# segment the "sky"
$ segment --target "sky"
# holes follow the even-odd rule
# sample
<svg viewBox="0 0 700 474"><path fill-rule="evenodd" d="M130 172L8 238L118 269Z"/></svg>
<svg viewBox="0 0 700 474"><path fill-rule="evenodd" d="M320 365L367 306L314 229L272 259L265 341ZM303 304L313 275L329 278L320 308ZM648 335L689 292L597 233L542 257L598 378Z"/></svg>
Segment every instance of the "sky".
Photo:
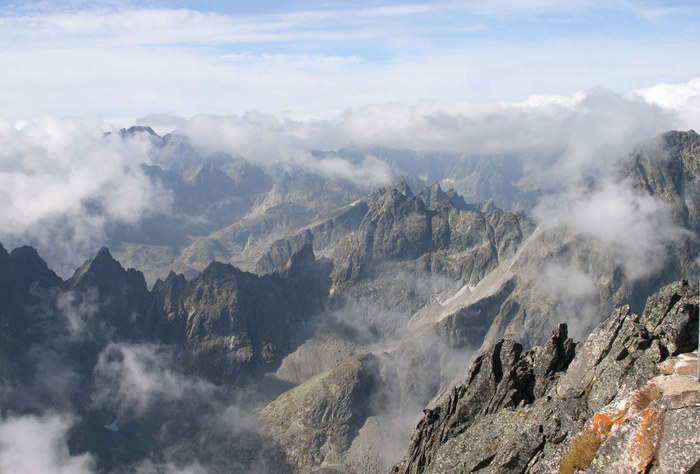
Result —
<svg viewBox="0 0 700 474"><path fill-rule="evenodd" d="M574 190L608 169L638 144L670 129L700 129L700 62L698 58L700 7L693 2L615 2L524 0L403 3L391 0L362 2L174 1L75 0L71 1L0 2L0 223L0 241L8 247L31 243L64 276L106 242L110 223L135 225L147 216L172 213L173 198L144 175L140 165L155 160L149 139L120 140L113 132L133 124L150 125L160 134L178 131L203 157L221 153L242 157L265 168L295 168L365 186L385 185L394 178L387 165L369 154L362 163L312 155L309 150L333 150L350 145L454 153L462 157L484 155L523 155L532 169L546 168L538 175L540 182L564 182ZM610 189L608 202L626 201L620 209L639 207L624 190ZM548 163L557 156L557 167Z"/></svg>
<svg viewBox="0 0 700 474"><path fill-rule="evenodd" d="M695 47L700 41L700 6L695 1L619 1L615 2L535 0L415 2L385 1L348 2L318 1L164 1L58 1L0 2L0 117L17 120L46 115L69 118L95 115L104 119L132 120L152 113L190 117L198 114L239 115L251 110L293 118L333 119L348 110L375 104L427 101L524 101L534 96L565 96L600 88L625 96L647 90L657 102L684 102L700 92L700 68Z"/></svg>

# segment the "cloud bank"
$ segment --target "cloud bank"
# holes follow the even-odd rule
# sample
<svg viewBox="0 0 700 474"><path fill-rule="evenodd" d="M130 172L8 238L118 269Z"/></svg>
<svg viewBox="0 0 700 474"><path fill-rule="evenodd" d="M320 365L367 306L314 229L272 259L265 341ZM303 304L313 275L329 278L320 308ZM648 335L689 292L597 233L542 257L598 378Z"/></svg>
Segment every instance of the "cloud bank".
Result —
<svg viewBox="0 0 700 474"><path fill-rule="evenodd" d="M669 245L689 236L689 232L681 228L673 221L670 206L649 196L634 191L630 183L605 180L593 190L571 190L543 200L533 214L544 225L551 228L563 226L602 242L610 247L617 259L617 263L625 269L628 276L633 280L650 275L662 267L668 257Z"/></svg>
<svg viewBox="0 0 700 474"><path fill-rule="evenodd" d="M184 375L178 368L171 348L155 345L140 344L110 343L101 353L94 369L96 390L93 394L93 402L97 407L110 409L122 417L140 417L156 402L166 403L189 398L205 399L211 396L216 387L206 381Z"/></svg>
<svg viewBox="0 0 700 474"><path fill-rule="evenodd" d="M698 110L695 79L687 84L659 86L639 91L628 98L601 89L568 96L534 96L522 102L427 101L368 106L348 110L331 120L304 120L258 112L224 116L200 115L189 118L155 114L136 121L146 125L150 120L161 130L171 131L191 145L197 153L194 162L214 156L239 156L268 170L300 169L331 179L343 179L367 188L384 185L403 173L400 166L370 151L379 147L445 154L453 168L474 157L516 157L527 175L530 188L563 189L584 183L607 171L639 143L667 130L692 125ZM8 247L29 243L36 246L58 272L65 275L107 241L111 225L137 226L145 217L171 214L173 196L143 174L140 164L154 162L154 143L145 133L121 137L114 126L98 118L68 119L44 117L26 122L0 120L0 217L4 224L0 231L0 240ZM314 155L311 150L336 150L349 146L366 150L359 161L336 154ZM178 147L165 148L156 153L171 153L170 159L177 160ZM157 162L167 167L167 159Z"/></svg>
<svg viewBox="0 0 700 474"><path fill-rule="evenodd" d="M0 471L11 473L58 474L89 474L94 472L94 461L88 453L74 456L69 453L67 442L67 433L74 420L67 416L54 413L49 413L42 416L27 415L23 416L9 416L0 421Z"/></svg>
<svg viewBox="0 0 700 474"><path fill-rule="evenodd" d="M149 143L140 137L120 138L117 134L104 135L112 128L98 119L69 120L46 117L23 123L0 122L0 218L3 222L0 240L10 246L29 243L37 246L51 259L62 254L57 271L62 272L106 241L106 226L110 223L133 225L145 216L168 212L172 197L155 185L143 174L140 164L148 161Z"/></svg>

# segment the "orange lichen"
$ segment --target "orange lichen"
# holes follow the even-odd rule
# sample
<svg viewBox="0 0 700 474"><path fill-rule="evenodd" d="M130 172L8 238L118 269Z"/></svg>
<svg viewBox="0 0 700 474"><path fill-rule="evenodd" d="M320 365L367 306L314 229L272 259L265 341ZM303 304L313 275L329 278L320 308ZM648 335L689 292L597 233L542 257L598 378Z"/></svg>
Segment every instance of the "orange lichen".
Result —
<svg viewBox="0 0 700 474"><path fill-rule="evenodd" d="M608 437L613 427L619 426L625 419L626 410L619 410L615 412L605 412L596 414L590 421L590 429L596 433L601 443Z"/></svg>
<svg viewBox="0 0 700 474"><path fill-rule="evenodd" d="M619 426L624 420L626 411L625 409L614 412L605 412L596 414L589 422L584 430L572 440L559 465L559 474L570 474L579 470L585 469L589 466L601 444L607 439L614 427Z"/></svg>
<svg viewBox="0 0 700 474"><path fill-rule="evenodd" d="M649 406L640 414L642 420L639 428L633 440L630 454L633 465L641 472L645 472L654 459L656 447L661 436L661 429L662 425L659 419L659 415L653 407Z"/></svg>
<svg viewBox="0 0 700 474"><path fill-rule="evenodd" d="M624 402L621 409L614 411L597 413L590 419L581 433L572 440L560 463L559 474L568 474L585 469L590 465L599 447L607 440L611 433L627 419L639 416L641 420L640 425L632 441L630 456L632 465L641 472L646 472L654 461L656 448L661 436L662 424L660 420L660 416L651 404L664 395L657 383L651 382L634 391Z"/></svg>

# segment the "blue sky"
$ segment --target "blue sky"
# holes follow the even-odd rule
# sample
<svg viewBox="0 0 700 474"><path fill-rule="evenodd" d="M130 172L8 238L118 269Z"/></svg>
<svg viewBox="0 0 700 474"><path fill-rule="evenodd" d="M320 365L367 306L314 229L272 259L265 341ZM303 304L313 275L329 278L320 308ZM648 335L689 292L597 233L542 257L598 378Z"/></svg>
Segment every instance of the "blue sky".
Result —
<svg viewBox="0 0 700 474"><path fill-rule="evenodd" d="M29 118L44 114L66 117L92 115L130 119L152 113L190 116L203 113L240 114L250 110L301 117L330 118L349 108L390 102L441 101L522 101L533 95L569 95L599 87L624 95L662 83L684 87L700 74L698 56L700 9L695 2L508 1L414 2L286 2L264 1L219 2L153 1L125 2L116 0L92 2L1 2L0 12L0 117Z"/></svg>
<svg viewBox="0 0 700 474"><path fill-rule="evenodd" d="M35 241L43 255L58 257L58 267L68 272L106 242L106 222L134 223L145 216L169 211L169 197L143 175L140 164L150 160L150 141L139 135L128 141L105 139L104 132L136 123L153 126L159 134L176 130L204 155L223 153L243 157L258 165L299 169L364 185L379 185L394 179L385 163L368 154L362 163L312 156L307 150L328 150L350 145L455 153L461 156L527 156L541 182L570 183L572 189L610 168L637 144L669 129L700 129L700 64L698 57L700 8L693 2L597 2L582 0L514 0L446 2L283 2L261 1L217 2L97 1L0 3L0 223L0 240L9 247ZM622 236L623 248L629 248L629 221L615 216L641 207L632 194L614 190L606 200L612 221L597 226L604 236ZM100 201L107 220L95 217L83 203ZM601 222L591 207L571 208L589 214L589 222ZM59 236L50 222L70 231Z"/></svg>

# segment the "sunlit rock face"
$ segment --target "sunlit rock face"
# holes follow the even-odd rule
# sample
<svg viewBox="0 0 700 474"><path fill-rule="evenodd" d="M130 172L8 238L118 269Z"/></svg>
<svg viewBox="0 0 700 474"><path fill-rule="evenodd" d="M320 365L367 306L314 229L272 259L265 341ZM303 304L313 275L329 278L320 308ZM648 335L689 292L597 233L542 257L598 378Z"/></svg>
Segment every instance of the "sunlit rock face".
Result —
<svg viewBox="0 0 700 474"><path fill-rule="evenodd" d="M573 472L575 468L593 472L657 472L667 472L679 467L683 473L700 461L700 453L682 448L688 439L695 440L697 436L685 429L664 431L664 427L677 421L677 410L685 414L688 427L700 421L700 413L694 405L700 386L689 373L688 363L679 363L674 357L694 349L697 345L698 327L698 287L682 281L665 287L649 298L642 316L630 312L629 306L620 308L592 332L586 341L575 345L567 336L565 326L559 326L546 344L526 352L514 341L502 340L475 359L464 383L455 387L435 407L428 410L414 432L406 458L394 468L394 472L438 472L482 470L492 472Z"/></svg>

